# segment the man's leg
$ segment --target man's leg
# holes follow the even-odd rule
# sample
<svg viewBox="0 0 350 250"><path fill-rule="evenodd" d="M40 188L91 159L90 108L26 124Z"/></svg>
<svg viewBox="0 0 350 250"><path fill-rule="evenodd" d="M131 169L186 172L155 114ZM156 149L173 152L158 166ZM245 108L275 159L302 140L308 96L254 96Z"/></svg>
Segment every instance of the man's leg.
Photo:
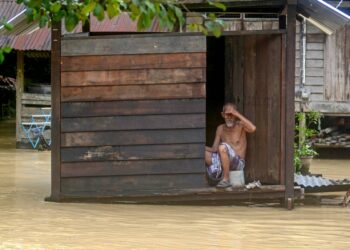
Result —
<svg viewBox="0 0 350 250"><path fill-rule="evenodd" d="M212 165L212 153L208 151L205 151L205 164L208 166Z"/></svg>
<svg viewBox="0 0 350 250"><path fill-rule="evenodd" d="M221 163L223 170L223 179L227 181L229 180L229 173L230 161L228 153L225 145L219 145L219 152Z"/></svg>

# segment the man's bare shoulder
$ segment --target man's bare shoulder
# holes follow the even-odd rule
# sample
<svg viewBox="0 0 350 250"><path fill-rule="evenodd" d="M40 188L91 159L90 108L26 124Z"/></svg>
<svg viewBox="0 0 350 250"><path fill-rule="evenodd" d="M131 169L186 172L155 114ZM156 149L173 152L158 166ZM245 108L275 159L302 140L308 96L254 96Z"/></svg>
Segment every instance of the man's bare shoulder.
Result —
<svg viewBox="0 0 350 250"><path fill-rule="evenodd" d="M225 124L222 124L218 126L216 132L217 134L221 134L223 131Z"/></svg>

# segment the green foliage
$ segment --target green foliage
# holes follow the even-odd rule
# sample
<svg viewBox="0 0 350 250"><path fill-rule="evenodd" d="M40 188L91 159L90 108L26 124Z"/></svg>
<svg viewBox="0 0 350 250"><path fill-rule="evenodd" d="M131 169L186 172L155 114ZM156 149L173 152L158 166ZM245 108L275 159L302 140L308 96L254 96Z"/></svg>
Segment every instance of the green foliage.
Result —
<svg viewBox="0 0 350 250"><path fill-rule="evenodd" d="M12 30L13 29L13 25L7 22L5 18L1 18L0 16L1 20L0 18L0 27L3 26L4 26L4 28L8 30Z"/></svg>
<svg viewBox="0 0 350 250"><path fill-rule="evenodd" d="M308 156L317 156L318 154L313 147L310 141L311 138L318 134L319 131L316 129L322 116L320 112L315 111L311 111L306 113L298 112L295 115L296 119L295 132L295 136L296 142L294 145L294 164L296 172L300 172L301 166L301 158ZM302 120L305 119L305 126L302 126ZM304 136L304 138L300 138L300 134Z"/></svg>
<svg viewBox="0 0 350 250"><path fill-rule="evenodd" d="M100 21L104 19L106 14L111 19L123 12L128 13L132 20L137 21L137 27L140 31L148 29L151 26L154 19L158 20L161 28L167 29L171 31L177 26L181 32L185 21L184 12L188 10L181 0L17 0L17 3L24 4L27 8L27 14L29 21L39 21L39 27L50 26L53 21L58 21L64 18L65 27L68 31L72 31L80 22L84 23L89 21L88 17L90 13L96 17ZM196 24L192 25L193 30L200 31L206 34L211 31L216 37L220 35L224 24L213 15L207 18L205 24ZM222 10L226 9L225 5L216 0L206 0L208 4Z"/></svg>
<svg viewBox="0 0 350 250"><path fill-rule="evenodd" d="M5 58L5 54L7 54L11 52L12 50L13 49L7 46L4 47L0 48L0 64L2 64L4 62Z"/></svg>
<svg viewBox="0 0 350 250"><path fill-rule="evenodd" d="M302 165L301 159L299 154L298 147L298 146L295 142L294 145L294 156L293 160L294 160L295 171L296 173L300 173Z"/></svg>

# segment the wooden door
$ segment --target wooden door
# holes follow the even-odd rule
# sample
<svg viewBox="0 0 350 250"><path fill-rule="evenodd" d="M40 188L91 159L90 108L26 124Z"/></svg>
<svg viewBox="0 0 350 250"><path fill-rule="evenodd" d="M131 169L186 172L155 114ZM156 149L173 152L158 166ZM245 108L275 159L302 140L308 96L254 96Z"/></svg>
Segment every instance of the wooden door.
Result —
<svg viewBox="0 0 350 250"><path fill-rule="evenodd" d="M282 182L281 177L281 169L285 166L281 166L281 112L283 112L281 104L282 64L282 35L248 35L246 36L235 36L226 38L226 56L227 60L226 69L226 99L235 102L242 113L256 125L257 129L255 133L248 135L246 178L248 181L257 180L270 184L279 184Z"/></svg>
<svg viewBox="0 0 350 250"><path fill-rule="evenodd" d="M196 188L205 186L204 173L205 121L206 44L205 37L198 35L158 34L142 34L67 38L62 41L61 104L61 191L63 196L98 197L122 195L138 195L167 192L178 189Z"/></svg>

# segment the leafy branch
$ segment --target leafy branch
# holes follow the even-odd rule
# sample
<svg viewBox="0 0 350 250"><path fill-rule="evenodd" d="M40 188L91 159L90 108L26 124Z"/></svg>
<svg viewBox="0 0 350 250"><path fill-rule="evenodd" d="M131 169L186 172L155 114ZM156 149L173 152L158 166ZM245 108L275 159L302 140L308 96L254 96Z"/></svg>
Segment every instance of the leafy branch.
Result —
<svg viewBox="0 0 350 250"><path fill-rule="evenodd" d="M177 27L182 31L185 21L184 13L188 11L184 1L178 0L55 0L17 0L17 3L24 4L27 8L26 13L30 21L37 21L40 27L51 26L52 22L56 22L64 19L65 28L70 32L78 25L80 21L84 24L89 21L89 14L93 15L100 21L107 17L111 19L122 13L128 13L130 17L133 21L137 21L137 28L141 31L150 27L154 19L159 21L160 27L172 31ZM189 27L193 30L201 31L206 34L211 31L215 36L219 36L223 27L223 21L217 20L214 14L203 16L207 19L204 24L194 24ZM208 4L222 10L226 10L226 6L216 0L206 0Z"/></svg>
<svg viewBox="0 0 350 250"><path fill-rule="evenodd" d="M5 54L7 54L11 52L12 50L13 49L8 46L3 46L5 47L0 47L0 64L2 64L4 62L5 58ZM0 19L0 28L5 28L7 30L11 30L13 29L13 25L7 22L5 18L1 18L3 19Z"/></svg>

